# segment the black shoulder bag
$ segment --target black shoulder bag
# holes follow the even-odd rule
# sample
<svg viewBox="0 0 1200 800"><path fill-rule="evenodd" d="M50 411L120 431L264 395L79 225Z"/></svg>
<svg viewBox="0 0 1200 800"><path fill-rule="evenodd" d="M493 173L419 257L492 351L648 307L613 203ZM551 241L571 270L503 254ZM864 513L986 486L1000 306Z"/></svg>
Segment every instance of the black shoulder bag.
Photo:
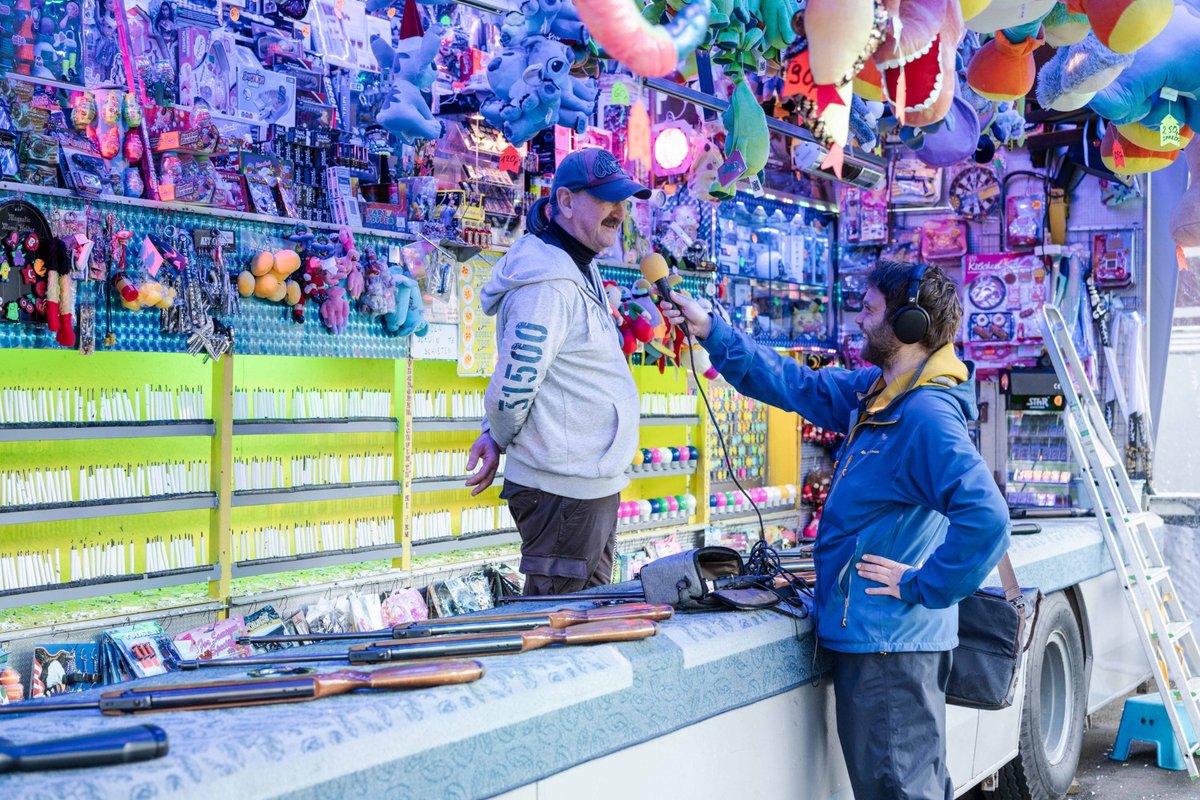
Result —
<svg viewBox="0 0 1200 800"><path fill-rule="evenodd" d="M1012 705L1024 653L1032 636L1026 637L1026 619L1030 618L1030 631L1036 622L1036 615L1042 594L1036 589L1029 590L1028 596L1019 586L1007 552L997 566L1003 587L984 587L959 603L959 644L954 650L951 670L946 691L947 704L985 710L998 710Z"/></svg>

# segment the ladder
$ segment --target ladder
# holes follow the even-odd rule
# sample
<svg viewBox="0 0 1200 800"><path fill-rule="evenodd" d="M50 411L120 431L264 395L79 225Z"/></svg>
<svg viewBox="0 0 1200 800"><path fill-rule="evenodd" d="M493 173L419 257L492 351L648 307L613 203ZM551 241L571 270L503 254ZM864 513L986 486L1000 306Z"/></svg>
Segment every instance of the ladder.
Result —
<svg viewBox="0 0 1200 800"><path fill-rule="evenodd" d="M1186 735L1182 719L1190 721L1191 731L1200 733L1200 649L1151 528L1156 516L1142 510L1115 443L1105 423L1101 407L1091 387L1060 310L1049 303L1043 307L1042 325L1044 342L1058 376L1066 403L1066 429L1074 453L1081 466L1096 512L1096 516L1122 584L1131 613L1191 779L1200 778L1195 758L1200 746Z"/></svg>

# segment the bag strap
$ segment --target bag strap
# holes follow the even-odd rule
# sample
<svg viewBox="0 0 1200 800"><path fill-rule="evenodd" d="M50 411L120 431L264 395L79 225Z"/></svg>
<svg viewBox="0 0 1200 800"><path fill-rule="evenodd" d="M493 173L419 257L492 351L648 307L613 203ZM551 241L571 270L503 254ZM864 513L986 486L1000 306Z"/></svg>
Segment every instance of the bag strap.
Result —
<svg viewBox="0 0 1200 800"><path fill-rule="evenodd" d="M1006 599L1011 603L1022 599L1023 595L1016 578L1015 573L1009 556L1006 551L997 566L998 571L1004 591Z"/></svg>

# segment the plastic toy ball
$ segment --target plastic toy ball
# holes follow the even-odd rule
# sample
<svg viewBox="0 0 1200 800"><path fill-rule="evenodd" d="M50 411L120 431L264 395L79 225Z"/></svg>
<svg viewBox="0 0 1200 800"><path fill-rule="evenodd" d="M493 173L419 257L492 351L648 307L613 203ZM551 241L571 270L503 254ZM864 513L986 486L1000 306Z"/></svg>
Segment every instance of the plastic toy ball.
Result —
<svg viewBox="0 0 1200 800"><path fill-rule="evenodd" d="M679 454L679 460L682 464L691 460L690 448L686 446L678 448Z"/></svg>
<svg viewBox="0 0 1200 800"><path fill-rule="evenodd" d="M685 502L688 513L691 514L695 512L697 504L697 498L691 493L685 495Z"/></svg>
<svg viewBox="0 0 1200 800"><path fill-rule="evenodd" d="M711 510L718 506L718 499L716 494L710 494L709 506Z"/></svg>
<svg viewBox="0 0 1200 800"><path fill-rule="evenodd" d="M657 448L651 448L651 464L661 464L663 460L663 454L661 449Z"/></svg>
<svg viewBox="0 0 1200 800"><path fill-rule="evenodd" d="M668 511L673 514L679 512L679 507L677 499L673 496L668 496L666 500Z"/></svg>
<svg viewBox="0 0 1200 800"><path fill-rule="evenodd" d="M652 463L652 453L650 449L646 448L641 448L640 451L642 459L640 463L644 464L648 464Z"/></svg>
<svg viewBox="0 0 1200 800"><path fill-rule="evenodd" d="M699 454L697 447L693 446L688 446L690 460L698 460Z"/></svg>
<svg viewBox="0 0 1200 800"><path fill-rule="evenodd" d="M669 450L671 458L671 463L677 463L681 461L680 449L676 447L670 447Z"/></svg>
<svg viewBox="0 0 1200 800"><path fill-rule="evenodd" d="M639 515L640 519L644 521L649 519L652 512L652 507L648 500L638 500Z"/></svg>
<svg viewBox="0 0 1200 800"><path fill-rule="evenodd" d="M632 462L634 466L640 466L645 462L644 453L641 449L636 449L633 458Z"/></svg>
<svg viewBox="0 0 1200 800"><path fill-rule="evenodd" d="M728 499L726 493L718 493L715 498L716 500L716 506L719 508L725 508L728 504Z"/></svg>
<svg viewBox="0 0 1200 800"><path fill-rule="evenodd" d="M657 498L652 498L648 501L650 502L652 516L663 512L663 505L661 499Z"/></svg>

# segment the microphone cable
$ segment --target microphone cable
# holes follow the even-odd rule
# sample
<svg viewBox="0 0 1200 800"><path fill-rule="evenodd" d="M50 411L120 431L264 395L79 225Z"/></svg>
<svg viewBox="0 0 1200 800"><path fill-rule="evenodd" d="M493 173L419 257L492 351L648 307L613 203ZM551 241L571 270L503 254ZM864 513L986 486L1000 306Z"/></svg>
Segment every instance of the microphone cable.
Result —
<svg viewBox="0 0 1200 800"><path fill-rule="evenodd" d="M684 323L685 336L689 343L689 355L692 369L692 373L696 383L697 391L704 403L708 415L718 439L730 477L737 488L750 503L757 517L759 529L759 542L766 542L765 524L761 512L757 504L738 480L724 437L706 393L703 388L694 357L695 347L700 346L698 341L694 340L686 326L686 316ZM670 298L663 298L665 302L671 303Z"/></svg>

